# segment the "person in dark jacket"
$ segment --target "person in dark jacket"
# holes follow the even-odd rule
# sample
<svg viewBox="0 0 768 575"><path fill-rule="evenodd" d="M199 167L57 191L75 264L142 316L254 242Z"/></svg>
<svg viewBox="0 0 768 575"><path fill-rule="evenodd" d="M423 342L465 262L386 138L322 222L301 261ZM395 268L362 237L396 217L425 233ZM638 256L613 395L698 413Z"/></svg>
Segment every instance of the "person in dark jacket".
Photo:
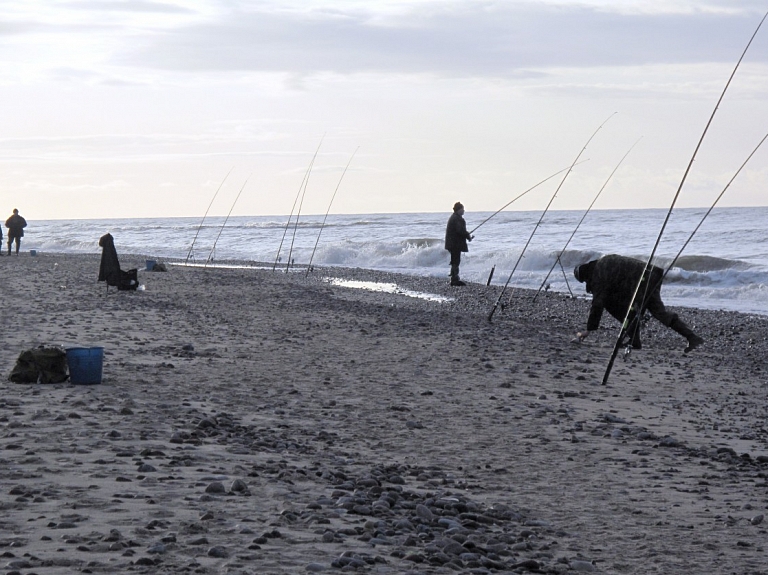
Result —
<svg viewBox="0 0 768 575"><path fill-rule="evenodd" d="M15 240L15 252L18 256L20 247L21 239L24 235L24 229L27 225L26 221L19 213L18 209L14 209L12 214L6 221L5 225L8 229L8 254L10 257L11 253L12 244Z"/></svg>
<svg viewBox="0 0 768 575"><path fill-rule="evenodd" d="M450 252L450 285L455 286L463 286L467 284L459 279L459 269L462 252L468 252L467 242L472 240L474 236L472 236L467 232L466 223L463 217L464 211L464 207L460 202L456 202L453 207L453 213L450 217L447 224L445 236L445 249Z"/></svg>
<svg viewBox="0 0 768 575"><path fill-rule="evenodd" d="M592 303L586 330L576 333L576 341L583 341L590 333L598 328L604 308L619 321L623 322L641 276L645 268L645 262L619 255L607 255L574 268L575 280L586 284L586 291L593 295ZM687 339L688 344L683 352L687 353L702 345L704 340L693 332L675 313L667 311L661 299L660 292L664 271L656 266L652 266L650 274L650 286L645 307L653 317ZM641 349L639 322L631 335L633 348ZM646 293L646 279L640 287L638 294L638 300ZM635 311L628 318L631 323L635 316Z"/></svg>

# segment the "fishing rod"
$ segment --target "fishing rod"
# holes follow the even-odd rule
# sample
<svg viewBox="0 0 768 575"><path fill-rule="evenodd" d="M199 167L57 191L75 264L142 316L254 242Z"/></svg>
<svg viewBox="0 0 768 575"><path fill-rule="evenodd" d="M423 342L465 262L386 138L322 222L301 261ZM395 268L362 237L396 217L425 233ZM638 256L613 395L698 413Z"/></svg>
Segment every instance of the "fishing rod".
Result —
<svg viewBox="0 0 768 575"><path fill-rule="evenodd" d="M768 132L758 144L741 165L717 197L683 245L677 254L672 260L665 270L664 274L658 283L664 280L669 272L680 257L683 252L706 219L708 217L724 194L749 161L762 145L768 138Z"/></svg>
<svg viewBox="0 0 768 575"><path fill-rule="evenodd" d="M647 290L640 309L645 309L649 298L648 294L652 294L663 282L666 277L682 254L685 249L703 224L706 219L714 209L719 201L730 186L746 165L762 145L768 137L768 132L744 161L717 197L684 243L681 248L668 265L661 276L657 280L650 289Z"/></svg>
<svg viewBox="0 0 768 575"><path fill-rule="evenodd" d="M306 269L305 278L308 277L313 259L326 221L337 192L351 162L359 148L358 146L350 158L341 175L328 206L326 213L321 225L309 262Z"/></svg>
<svg viewBox="0 0 768 575"><path fill-rule="evenodd" d="M711 124L728 89L743 59L762 25L768 16L768 12L766 12L754 32L737 62L726 83L708 120L686 168L663 223L653 248L634 291L618 336L602 379L602 385L606 385L619 350L624 344L624 340L630 333L631 328L633 335L639 327L639 323L643 310L642 305L646 302L648 297L652 262L677 200L699 150ZM640 301L641 307L637 309L636 301L642 285L647 278L644 294ZM629 322L634 311L634 317Z"/></svg>
<svg viewBox="0 0 768 575"><path fill-rule="evenodd" d="M202 228L211 207L220 190L230 174L234 168L234 165L229 171L217 189L207 208L194 237L185 260L185 266L189 260L192 255L195 243Z"/></svg>
<svg viewBox="0 0 768 575"><path fill-rule="evenodd" d="M239 198L247 183L250 176L248 177L244 183L238 193L223 223L215 240L205 264L204 268L207 268L208 263L212 260L216 245L232 212Z"/></svg>
<svg viewBox="0 0 768 575"><path fill-rule="evenodd" d="M284 240L290 225L291 219L302 191L308 178L324 137L324 134L316 151L305 173L295 199L287 222L284 231L276 256L272 271L275 271L278 262L280 257L280 252L282 248Z"/></svg>
<svg viewBox="0 0 768 575"><path fill-rule="evenodd" d="M534 303L547 281L558 262L562 266L561 258L566 250L568 246L586 217L617 170L635 146L639 143L640 139L638 139L625 154L611 173L592 201L583 215L562 249L558 254L553 264L533 298ZM567 278L566 276L566 285L568 285ZM563 269L564 276L565 278L565 273Z"/></svg>
<svg viewBox="0 0 768 575"><path fill-rule="evenodd" d="M514 266L488 316L488 321L491 321L494 314L500 303L516 269L523 257L526 250L543 219L562 186L578 160L586 149L591 141L599 131L616 113L614 112L601 124L589 138L584 146L579 152L576 158L567 171L545 208L522 250Z"/></svg>
<svg viewBox="0 0 768 575"><path fill-rule="evenodd" d="M583 163L590 160L586 159L571 166L562 169L549 176L523 192L489 216L468 233L472 235L476 230L517 200L544 183L563 172Z"/></svg>
<svg viewBox="0 0 768 575"><path fill-rule="evenodd" d="M744 168L754 155L768 138L768 133L765 135L737 170L717 197L686 240L678 252L666 267L664 272L650 288L646 292L652 294L658 286L662 283L681 256L683 252L703 224L706 219L714 209L722 197ZM644 309L648 299L644 299L642 309Z"/></svg>
<svg viewBox="0 0 768 575"><path fill-rule="evenodd" d="M314 157L312 163L310 166L310 170L308 171L303 190L296 215L296 219L294 223L294 228L288 255L285 272L288 273L291 265L292 252L299 223L300 215L308 185L309 179L314 162Z"/></svg>

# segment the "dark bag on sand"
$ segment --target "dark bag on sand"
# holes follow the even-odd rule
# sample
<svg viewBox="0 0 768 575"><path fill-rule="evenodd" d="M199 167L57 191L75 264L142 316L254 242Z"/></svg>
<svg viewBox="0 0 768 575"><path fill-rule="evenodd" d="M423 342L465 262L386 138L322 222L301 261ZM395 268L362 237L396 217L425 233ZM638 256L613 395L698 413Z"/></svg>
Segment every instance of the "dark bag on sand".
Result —
<svg viewBox="0 0 768 575"><path fill-rule="evenodd" d="M66 353L61 347L41 347L24 351L20 354L14 367L9 376L10 381L16 383L59 383L68 380L68 372L66 358Z"/></svg>
<svg viewBox="0 0 768 575"><path fill-rule="evenodd" d="M127 271L120 270L120 280L117 286L118 290L125 291L137 290L139 284L138 282L137 269L131 269Z"/></svg>

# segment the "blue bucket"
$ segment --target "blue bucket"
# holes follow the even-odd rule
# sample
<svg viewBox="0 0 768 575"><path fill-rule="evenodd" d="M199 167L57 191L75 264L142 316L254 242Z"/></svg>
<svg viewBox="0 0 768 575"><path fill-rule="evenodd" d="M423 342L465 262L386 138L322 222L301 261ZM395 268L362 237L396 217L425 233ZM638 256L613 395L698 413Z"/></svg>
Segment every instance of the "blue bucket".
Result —
<svg viewBox="0 0 768 575"><path fill-rule="evenodd" d="M146 271L153 271L156 264L156 260L146 260L145 265L146 263Z"/></svg>
<svg viewBox="0 0 768 575"><path fill-rule="evenodd" d="M68 348L66 351L66 357L69 370L71 383L76 384L99 384L102 380L102 374L104 347L92 347L90 348Z"/></svg>

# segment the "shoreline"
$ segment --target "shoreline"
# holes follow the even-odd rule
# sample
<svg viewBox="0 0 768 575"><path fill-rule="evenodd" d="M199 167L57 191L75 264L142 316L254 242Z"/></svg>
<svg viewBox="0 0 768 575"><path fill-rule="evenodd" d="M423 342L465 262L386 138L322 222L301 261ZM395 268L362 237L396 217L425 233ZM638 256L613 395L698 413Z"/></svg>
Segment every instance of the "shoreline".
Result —
<svg viewBox="0 0 768 575"><path fill-rule="evenodd" d="M42 343L105 346L104 382L94 386L5 384L0 404L0 455L7 569L38 572L275 573L360 571L366 573L446 573L474 569L488 572L619 573L759 572L764 569L768 436L763 420L768 402L767 341L763 316L669 306L706 339L704 346L684 356L684 340L652 319L643 331L643 349L617 362L607 387L599 383L619 325L606 314L600 330L583 345L569 342L586 321L589 301L544 292L534 305L530 290L512 289L510 303L489 322L486 317L501 288L476 284L452 289L445 280L347 268L318 268L311 277L267 271L170 266L168 272L138 271L142 292L117 292L96 282L100 255L43 255L0 260L5 282L1 293L7 322L1 351L7 377L19 352ZM393 281L405 288L453 297L446 303L334 285L321 280L324 269L359 281ZM124 270L137 264L153 257L119 255Z"/></svg>

